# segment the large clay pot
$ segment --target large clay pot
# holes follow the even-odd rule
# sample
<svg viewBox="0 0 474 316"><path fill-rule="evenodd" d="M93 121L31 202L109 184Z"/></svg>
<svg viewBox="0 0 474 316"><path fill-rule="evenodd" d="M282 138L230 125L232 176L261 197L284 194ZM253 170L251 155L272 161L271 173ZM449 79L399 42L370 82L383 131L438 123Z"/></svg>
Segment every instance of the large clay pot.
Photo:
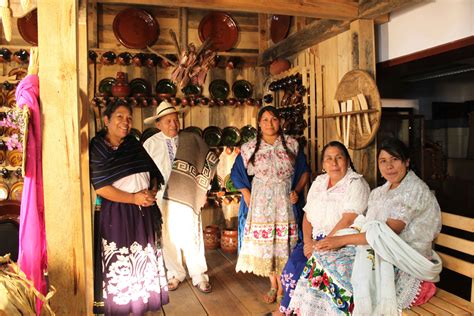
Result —
<svg viewBox="0 0 474 316"><path fill-rule="evenodd" d="M220 241L220 231L218 226L216 225L209 225L211 226L206 226L204 230L204 243L205 249L211 250L216 249L219 247Z"/></svg>
<svg viewBox="0 0 474 316"><path fill-rule="evenodd" d="M270 71L270 74L274 76L279 74L289 69L291 66L289 61L285 59L281 58L277 58L271 63L269 71Z"/></svg>
<svg viewBox="0 0 474 316"><path fill-rule="evenodd" d="M221 247L222 251L229 253L233 253L237 252L238 244L238 231L235 229L225 229L222 234L221 239Z"/></svg>
<svg viewBox="0 0 474 316"><path fill-rule="evenodd" d="M117 72L116 81L112 86L111 91L113 96L118 97L126 97L130 95L131 89L128 83L127 77L125 73L123 72Z"/></svg>

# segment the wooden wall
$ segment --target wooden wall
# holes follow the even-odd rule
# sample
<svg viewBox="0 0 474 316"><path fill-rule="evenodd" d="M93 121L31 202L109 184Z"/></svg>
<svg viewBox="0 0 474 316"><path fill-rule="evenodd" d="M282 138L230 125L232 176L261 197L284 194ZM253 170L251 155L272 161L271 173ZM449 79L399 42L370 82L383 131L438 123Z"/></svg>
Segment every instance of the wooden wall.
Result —
<svg viewBox="0 0 474 316"><path fill-rule="evenodd" d="M372 20L358 20L351 23L350 31L347 31L316 45L309 50L311 54L315 56L317 112L318 116L333 113L332 101L335 95L338 84L344 74L353 69L359 69L367 71L374 76L375 72L374 24ZM358 172L362 173L373 188L376 184L376 148L374 142L367 148L360 150L350 151L355 166ZM318 157L324 145L333 140L338 140L336 134L335 125L332 118L327 119L318 119L317 126L317 143ZM300 59L308 52L302 52L294 57L295 60ZM317 170L322 170L319 164Z"/></svg>

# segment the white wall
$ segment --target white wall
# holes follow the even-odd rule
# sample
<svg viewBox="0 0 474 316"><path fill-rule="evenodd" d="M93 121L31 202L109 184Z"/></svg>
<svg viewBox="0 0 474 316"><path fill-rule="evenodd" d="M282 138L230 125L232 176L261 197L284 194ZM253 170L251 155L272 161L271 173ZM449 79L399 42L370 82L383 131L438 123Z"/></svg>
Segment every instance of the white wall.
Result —
<svg viewBox="0 0 474 316"><path fill-rule="evenodd" d="M381 25L377 26L377 62L381 62L451 42L474 35L474 0L432 0L425 4L421 4L407 9L391 13L389 22Z"/></svg>

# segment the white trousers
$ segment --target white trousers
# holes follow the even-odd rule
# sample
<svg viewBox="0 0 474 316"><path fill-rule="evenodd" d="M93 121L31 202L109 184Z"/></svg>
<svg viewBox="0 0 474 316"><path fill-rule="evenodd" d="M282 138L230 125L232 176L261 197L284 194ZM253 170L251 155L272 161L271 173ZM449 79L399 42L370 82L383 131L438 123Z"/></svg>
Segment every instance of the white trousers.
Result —
<svg viewBox="0 0 474 316"><path fill-rule="evenodd" d="M182 204L173 201L163 200L161 210L163 218L162 241L162 248L168 279L175 278L182 282L186 277L186 271L183 265L183 259L181 250L185 258L187 268L193 284L196 285L203 281L210 281L206 274L207 266L205 257L202 227L200 219L200 215L196 215L191 208Z"/></svg>

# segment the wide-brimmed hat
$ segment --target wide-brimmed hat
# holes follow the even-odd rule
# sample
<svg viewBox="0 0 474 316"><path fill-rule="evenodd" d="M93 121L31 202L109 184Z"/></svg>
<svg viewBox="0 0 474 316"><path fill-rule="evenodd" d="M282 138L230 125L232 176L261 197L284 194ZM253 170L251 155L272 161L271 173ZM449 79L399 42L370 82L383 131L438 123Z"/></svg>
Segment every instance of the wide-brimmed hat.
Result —
<svg viewBox="0 0 474 316"><path fill-rule="evenodd" d="M162 101L158 106L155 111L155 115L147 118L144 121L145 124L150 124L156 121L157 119L172 113L179 113L175 106L174 106L170 103L166 101Z"/></svg>

